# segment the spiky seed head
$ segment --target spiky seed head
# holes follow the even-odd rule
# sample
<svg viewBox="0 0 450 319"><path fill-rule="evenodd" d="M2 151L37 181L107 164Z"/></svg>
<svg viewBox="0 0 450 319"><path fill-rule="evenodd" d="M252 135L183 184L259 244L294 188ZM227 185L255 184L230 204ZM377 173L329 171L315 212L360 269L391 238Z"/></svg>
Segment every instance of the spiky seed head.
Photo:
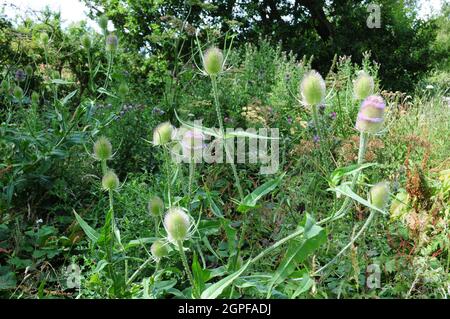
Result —
<svg viewBox="0 0 450 319"><path fill-rule="evenodd" d="M198 130L194 129L192 130L187 130L183 135L181 142L182 147L183 155L188 158L199 158L202 154L202 150L205 146L204 142L205 138L204 134Z"/></svg>
<svg viewBox="0 0 450 319"><path fill-rule="evenodd" d="M369 200L372 205L382 210L386 207L389 200L389 183L385 181L384 181L374 185L371 189L369 193Z"/></svg>
<svg viewBox="0 0 450 319"><path fill-rule="evenodd" d="M151 252L156 261L160 261L160 260L168 255L169 251L167 245L161 240L157 240L152 244L151 248Z"/></svg>
<svg viewBox="0 0 450 319"><path fill-rule="evenodd" d="M369 96L369 95L373 94L374 88L374 81L372 77L367 73L363 71L359 73L353 84L353 89L355 98L358 99L362 100Z"/></svg>
<svg viewBox="0 0 450 319"><path fill-rule="evenodd" d="M23 92L22 88L18 86L16 86L13 91L13 95L16 99L20 101L22 100L24 95Z"/></svg>
<svg viewBox="0 0 450 319"><path fill-rule="evenodd" d="M164 220L164 226L168 234L168 238L171 242L175 243L179 241L184 241L188 236L191 224L190 218L186 212L180 207L171 207L166 213Z"/></svg>
<svg viewBox="0 0 450 319"><path fill-rule="evenodd" d="M104 31L106 31L108 26L108 17L105 15L103 15L99 17L98 22L99 27Z"/></svg>
<svg viewBox="0 0 450 319"><path fill-rule="evenodd" d="M306 74L303 79L301 83L300 90L301 88L301 94L305 103L309 105L317 105L323 102L326 92L326 86L325 82L320 74L316 70L312 70Z"/></svg>
<svg viewBox="0 0 450 319"><path fill-rule="evenodd" d="M43 45L46 46L48 45L49 39L49 35L45 32L44 32L40 34L40 39Z"/></svg>
<svg viewBox="0 0 450 319"><path fill-rule="evenodd" d="M82 45L86 50L90 49L92 44L91 39L87 34L83 36L81 40Z"/></svg>
<svg viewBox="0 0 450 319"><path fill-rule="evenodd" d="M9 92L10 88L10 84L8 80L6 79L4 79L1 84L1 88L2 90L5 94Z"/></svg>
<svg viewBox="0 0 450 319"><path fill-rule="evenodd" d="M375 95L371 95L365 99L362 103L357 117L356 124L356 128L361 132L371 133L374 134L379 132L383 128L384 117L385 103L382 97Z"/></svg>
<svg viewBox="0 0 450 319"><path fill-rule="evenodd" d="M27 76L24 70L20 69L18 69L15 74L15 77L16 81L21 82L25 81L26 80L26 76Z"/></svg>
<svg viewBox="0 0 450 319"><path fill-rule="evenodd" d="M128 83L122 82L119 87L118 90L119 95L123 97L127 95L129 91L129 88L127 84Z"/></svg>
<svg viewBox="0 0 450 319"><path fill-rule="evenodd" d="M170 142L172 137L173 127L170 122L165 122L160 124L154 129L153 134L153 141L154 145L164 145Z"/></svg>
<svg viewBox="0 0 450 319"><path fill-rule="evenodd" d="M97 160L103 161L111 159L112 155L112 146L110 142L106 137L102 136L98 138L98 140L94 143L93 152L94 150L94 155Z"/></svg>
<svg viewBox="0 0 450 319"><path fill-rule="evenodd" d="M221 50L215 47L211 47L205 52L203 57L204 67L205 72L209 75L217 75L222 72L223 68L224 59L223 54Z"/></svg>
<svg viewBox="0 0 450 319"><path fill-rule="evenodd" d="M32 103L36 105L39 104L39 100L40 98L39 93L38 93L34 91L33 91L31 95L31 99Z"/></svg>
<svg viewBox="0 0 450 319"><path fill-rule="evenodd" d="M116 35L112 34L111 34L107 36L106 41L106 50L112 52L116 50L118 46L118 38Z"/></svg>
<svg viewBox="0 0 450 319"><path fill-rule="evenodd" d="M151 214L155 217L161 216L164 211L164 203L162 199L158 196L153 196L149 202L148 205L148 209L150 213Z"/></svg>
<svg viewBox="0 0 450 319"><path fill-rule="evenodd" d="M110 170L106 172L102 179L102 186L104 190L113 191L111 190L116 190L119 186L120 182L118 176L111 170Z"/></svg>
<svg viewBox="0 0 450 319"><path fill-rule="evenodd" d="M27 65L25 68L25 72L28 77L31 77L33 73L33 69L31 65Z"/></svg>

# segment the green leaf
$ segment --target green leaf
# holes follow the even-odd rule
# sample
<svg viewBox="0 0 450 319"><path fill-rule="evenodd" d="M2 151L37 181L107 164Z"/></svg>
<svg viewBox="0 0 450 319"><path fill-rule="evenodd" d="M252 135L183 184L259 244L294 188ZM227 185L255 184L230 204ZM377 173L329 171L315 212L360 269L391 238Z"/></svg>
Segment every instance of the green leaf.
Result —
<svg viewBox="0 0 450 319"><path fill-rule="evenodd" d="M286 174L285 172L278 177L267 182L255 189L252 193L247 195L237 209L240 213L245 213L251 209L256 207L258 200L275 189L280 183L283 178Z"/></svg>
<svg viewBox="0 0 450 319"><path fill-rule="evenodd" d="M209 276L209 272L207 269L203 270L198 260L197 254L195 253L194 252L192 267L192 271L196 287L197 290L198 288L198 292L201 293L204 289L206 280L208 280Z"/></svg>
<svg viewBox="0 0 450 319"><path fill-rule="evenodd" d="M377 165L377 163L367 163L363 164L355 164L344 167L337 168L337 169L332 172L328 181L330 187L335 187L340 184L341 181L344 176L351 175L366 168Z"/></svg>
<svg viewBox="0 0 450 319"><path fill-rule="evenodd" d="M85 222L75 211L75 210L73 211L78 222L80 226L91 241L94 243L99 239L99 233Z"/></svg>
<svg viewBox="0 0 450 319"><path fill-rule="evenodd" d="M362 198L351 190L351 189L348 185L344 184L343 184L331 189L333 190L348 197L349 197L365 206L371 209L379 212L387 216L387 212L384 211L376 207L371 204L366 200Z"/></svg>
<svg viewBox="0 0 450 319"><path fill-rule="evenodd" d="M62 102L61 100L62 105L63 105L67 104L72 97L76 95L74 94L76 94L78 90L75 90L73 91L63 98Z"/></svg>
<svg viewBox="0 0 450 319"><path fill-rule="evenodd" d="M303 236L292 240L289 245L286 253L275 273L270 284L271 288L282 282L296 269L297 265L301 263L322 244L326 241L326 235L324 229L316 224L312 217L308 213L301 227L304 228Z"/></svg>
<svg viewBox="0 0 450 319"><path fill-rule="evenodd" d="M52 79L51 82L52 84L65 85L73 84L76 82L72 82L60 79Z"/></svg>
<svg viewBox="0 0 450 319"><path fill-rule="evenodd" d="M225 289L237 278L247 269L250 264L251 260L249 260L242 268L217 282L217 283L213 284L203 291L201 295L201 299L215 299L220 296Z"/></svg>

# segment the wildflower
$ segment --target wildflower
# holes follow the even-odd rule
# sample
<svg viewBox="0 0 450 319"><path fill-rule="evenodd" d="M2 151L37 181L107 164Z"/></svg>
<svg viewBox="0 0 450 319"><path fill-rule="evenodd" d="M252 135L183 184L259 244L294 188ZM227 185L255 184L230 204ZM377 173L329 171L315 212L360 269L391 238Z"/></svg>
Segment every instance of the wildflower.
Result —
<svg viewBox="0 0 450 319"><path fill-rule="evenodd" d="M153 134L153 144L156 145L162 145L166 144L171 141L172 134L173 130L173 128L170 122L165 122L160 124L154 129Z"/></svg>
<svg viewBox="0 0 450 319"><path fill-rule="evenodd" d="M26 73L21 69L18 69L15 74L15 77L16 81L21 82L25 81L26 77Z"/></svg>
<svg viewBox="0 0 450 319"><path fill-rule="evenodd" d="M95 158L101 161L105 161L111 159L112 155L112 146L110 142L107 138L102 136L94 143L94 147L93 147Z"/></svg>
<svg viewBox="0 0 450 319"><path fill-rule="evenodd" d="M360 72L353 85L354 94L355 98L363 100L364 99L373 93L374 87L374 81L372 77L367 73L363 71L361 72Z"/></svg>
<svg viewBox="0 0 450 319"><path fill-rule="evenodd" d="M102 185L103 189L110 191L115 190L119 187L119 180L118 176L112 171L110 170L106 172L102 179Z"/></svg>
<svg viewBox="0 0 450 319"><path fill-rule="evenodd" d="M426 88L428 90L433 90L434 88L434 86L432 85L427 85Z"/></svg>
<svg viewBox="0 0 450 319"><path fill-rule="evenodd" d="M331 112L329 115L329 117L333 120L335 120L337 116L337 113L335 112Z"/></svg>
<svg viewBox="0 0 450 319"><path fill-rule="evenodd" d="M320 104L324 100L326 91L326 87L325 82L320 74L314 70L312 70L306 74L303 79L301 83L300 89L304 102L308 105L316 105Z"/></svg>
<svg viewBox="0 0 450 319"><path fill-rule="evenodd" d="M162 115L166 113L161 109L157 107L155 107L152 109L152 113L155 114Z"/></svg>
<svg viewBox="0 0 450 319"><path fill-rule="evenodd" d="M117 49L118 45L118 39L116 35L112 34L111 34L107 36L106 41L106 50L112 52L113 52Z"/></svg>
<svg viewBox="0 0 450 319"><path fill-rule="evenodd" d="M189 236L189 232L191 227L191 222L190 218L183 208L179 207L171 207L166 213L164 220L164 226L168 235L168 239L173 243L176 243L180 241L184 241Z"/></svg>
<svg viewBox="0 0 450 319"><path fill-rule="evenodd" d="M380 131L382 127L384 119L385 102L382 97L375 95L371 95L364 100L361 105L360 110L357 117L356 126L357 129L362 132L372 133L376 133Z"/></svg>
<svg viewBox="0 0 450 319"><path fill-rule="evenodd" d="M188 158L197 158L202 155L201 148L202 150L205 146L204 142L205 138L204 134L198 130L194 129L195 130L189 130L184 133L181 142L182 147L183 155Z"/></svg>
<svg viewBox="0 0 450 319"><path fill-rule="evenodd" d="M148 209L151 214L156 217L162 215L162 214L164 210L164 203L162 199L158 196L155 196L149 201L148 205Z"/></svg>
<svg viewBox="0 0 450 319"><path fill-rule="evenodd" d="M156 240L152 245L150 250L153 256L158 263L163 257L167 256L169 252L166 244L161 240Z"/></svg>
<svg viewBox="0 0 450 319"><path fill-rule="evenodd" d="M313 141L314 143L318 143L320 140L319 136L315 135L314 134Z"/></svg>
<svg viewBox="0 0 450 319"><path fill-rule="evenodd" d="M21 87L17 86L16 86L13 91L13 94L16 99L20 101L23 99L23 91Z"/></svg>
<svg viewBox="0 0 450 319"><path fill-rule="evenodd" d="M221 71L222 73L224 58L221 50L215 47L212 47L207 50L204 55L203 59L205 72L209 75L218 75Z"/></svg>
<svg viewBox="0 0 450 319"><path fill-rule="evenodd" d="M377 184L372 187L369 193L369 200L372 205L382 210L385 208L388 202L389 198L389 183L384 181L384 182L377 183Z"/></svg>

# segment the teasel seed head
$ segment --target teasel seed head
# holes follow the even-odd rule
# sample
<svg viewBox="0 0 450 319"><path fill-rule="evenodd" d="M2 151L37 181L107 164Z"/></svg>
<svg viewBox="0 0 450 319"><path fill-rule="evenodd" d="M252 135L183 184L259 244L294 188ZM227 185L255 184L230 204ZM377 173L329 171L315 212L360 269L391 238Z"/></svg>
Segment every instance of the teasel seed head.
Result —
<svg viewBox="0 0 450 319"><path fill-rule="evenodd" d="M373 94L374 88L374 81L372 77L367 73L363 71L359 73L353 84L353 89L355 98L358 99L362 100L369 96L369 95Z"/></svg>
<svg viewBox="0 0 450 319"><path fill-rule="evenodd" d="M371 189L369 193L369 200L372 205L382 210L386 208L387 205L389 200L389 196L390 192L389 183L385 181L384 181L374 185Z"/></svg>
<svg viewBox="0 0 450 319"><path fill-rule="evenodd" d="M158 217L162 215L164 211L164 203L162 199L158 196L153 196L149 202L148 205L148 209L151 215L155 216L153 217Z"/></svg>
<svg viewBox="0 0 450 319"><path fill-rule="evenodd" d="M118 92L121 97L125 97L128 93L129 92L129 88L127 84L128 83L122 82L119 87L118 90Z"/></svg>
<svg viewBox="0 0 450 319"><path fill-rule="evenodd" d="M308 105L318 105L322 103L325 97L326 91L326 86L325 82L320 74L316 70L312 70L304 76L300 86L301 94L305 103Z"/></svg>
<svg viewBox="0 0 450 319"><path fill-rule="evenodd" d="M152 245L150 250L151 250L152 255L158 263L162 258L163 258L167 256L169 252L168 248L166 243L161 240L156 240Z"/></svg>
<svg viewBox="0 0 450 319"><path fill-rule="evenodd" d="M44 32L40 34L40 40L44 46L47 46L49 41L49 35L45 32Z"/></svg>
<svg viewBox="0 0 450 319"><path fill-rule="evenodd" d="M4 79L1 84L1 88L3 93L5 94L9 92L10 88L10 84L8 80L6 79Z"/></svg>
<svg viewBox="0 0 450 319"><path fill-rule="evenodd" d="M25 72L28 77L31 77L33 73L33 69L31 65L27 65L25 68Z"/></svg>
<svg viewBox="0 0 450 319"><path fill-rule="evenodd" d="M19 86L15 86L14 90L13 91L13 95L17 100L21 101L23 99L24 95L22 88Z"/></svg>
<svg viewBox="0 0 450 319"><path fill-rule="evenodd" d="M111 34L107 36L106 41L106 50L110 52L115 52L118 46L118 38L116 35L112 34Z"/></svg>
<svg viewBox="0 0 450 319"><path fill-rule="evenodd" d="M206 146L204 142L205 138L204 134L198 130L194 129L192 130L187 130L183 135L181 142L182 150L183 154L186 158L201 157L202 153L202 149Z"/></svg>
<svg viewBox="0 0 450 319"><path fill-rule="evenodd" d="M99 17L98 22L99 27L105 32L106 30L107 32L108 22L108 17L105 15L103 15Z"/></svg>
<svg viewBox="0 0 450 319"><path fill-rule="evenodd" d="M165 122L160 124L154 129L153 134L153 144L156 145L164 145L170 142L172 137L173 127L170 122Z"/></svg>
<svg viewBox="0 0 450 319"><path fill-rule="evenodd" d="M15 74L15 77L16 81L21 82L25 81L26 80L26 76L27 76L25 72L21 69L18 69Z"/></svg>
<svg viewBox="0 0 450 319"><path fill-rule="evenodd" d="M221 50L215 47L212 47L205 51L203 58L204 66L204 71L209 75L217 75L222 72L223 68L224 59L223 54Z"/></svg>
<svg viewBox="0 0 450 319"><path fill-rule="evenodd" d="M103 161L110 160L112 156L112 146L110 142L106 137L102 136L98 138L98 140L94 143L93 152L94 150L94 155L97 160Z"/></svg>
<svg viewBox="0 0 450 319"><path fill-rule="evenodd" d="M171 207L166 213L164 220L164 226L168 235L169 242L175 243L186 240L188 238L191 225L191 221L189 216L182 207Z"/></svg>
<svg viewBox="0 0 450 319"><path fill-rule="evenodd" d="M39 93L38 93L34 91L33 91L31 95L31 99L32 103L36 105L39 104L39 100L40 98Z"/></svg>
<svg viewBox="0 0 450 319"><path fill-rule="evenodd" d="M371 95L365 99L362 103L357 117L356 124L356 128L361 132L371 133L374 134L380 132L383 126L384 118L385 103L382 97L375 95Z"/></svg>
<svg viewBox="0 0 450 319"><path fill-rule="evenodd" d="M87 34L83 36L81 40L82 46L87 50L89 50L91 47L92 43L90 38Z"/></svg>
<svg viewBox="0 0 450 319"><path fill-rule="evenodd" d="M105 190L111 191L116 190L119 186L120 182L118 176L111 170L110 170L106 172L102 179L102 188Z"/></svg>

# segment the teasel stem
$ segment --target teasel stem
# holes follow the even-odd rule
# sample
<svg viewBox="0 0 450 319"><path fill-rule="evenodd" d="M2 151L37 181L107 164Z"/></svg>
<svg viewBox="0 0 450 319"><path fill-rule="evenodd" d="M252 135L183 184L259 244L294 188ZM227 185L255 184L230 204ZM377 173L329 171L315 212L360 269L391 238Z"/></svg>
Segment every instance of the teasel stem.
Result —
<svg viewBox="0 0 450 319"><path fill-rule="evenodd" d="M220 105L218 97L217 80L216 76L210 75L211 80L212 84L215 107L221 133L223 137L225 136L225 132L221 113ZM233 158L230 156L227 144L224 140L225 151L227 158L230 163L234 177L236 186L240 197L240 201L242 202L244 198L244 194L242 189L237 171Z"/></svg>
<svg viewBox="0 0 450 319"><path fill-rule="evenodd" d="M343 248L339 252L332 260L322 267L316 271L313 275L315 275L321 272L325 269L332 264L337 261L337 260L347 249L351 247L356 240L360 237L370 224L375 216L376 211L375 210L371 210L371 212L369 216L364 224L359 231L350 241L347 245Z"/></svg>
<svg viewBox="0 0 450 319"><path fill-rule="evenodd" d="M180 239L177 243L178 248L183 265L187 274L192 288L192 292L194 299L196 299L200 297L200 296L197 290L194 279L188 264L185 252L184 251L183 245L181 240Z"/></svg>
<svg viewBox="0 0 450 319"><path fill-rule="evenodd" d="M141 272L148 264L154 260L152 256L150 256L145 262L140 265L138 269L134 272L126 282L126 285L129 286L133 281ZM160 262L157 262L157 267L155 271L155 274L158 269L159 263Z"/></svg>
<svg viewBox="0 0 450 319"><path fill-rule="evenodd" d="M191 205L192 191L192 187L195 171L195 163L193 158L190 159L189 170L189 174L188 193L188 205Z"/></svg>
<svg viewBox="0 0 450 319"><path fill-rule="evenodd" d="M364 132L360 132L360 141L358 155L357 164L360 165L364 162L365 155L367 147L368 137L369 139L368 133ZM340 209L334 214L329 217L324 219L323 222L325 222L338 219L342 217L347 213L352 201L350 197L346 197ZM360 169L353 174L350 190L354 191L357 181L360 175Z"/></svg>
<svg viewBox="0 0 450 319"><path fill-rule="evenodd" d="M169 206L169 209L172 205L171 204L171 187L170 168L170 154L168 149L164 146L164 156L165 166L167 183L167 194Z"/></svg>
<svg viewBox="0 0 450 319"><path fill-rule="evenodd" d="M323 140L324 136L323 135L322 129L320 124L319 119L317 107L317 105L313 105L311 106L312 110L313 119L316 130L316 132L320 140Z"/></svg>

